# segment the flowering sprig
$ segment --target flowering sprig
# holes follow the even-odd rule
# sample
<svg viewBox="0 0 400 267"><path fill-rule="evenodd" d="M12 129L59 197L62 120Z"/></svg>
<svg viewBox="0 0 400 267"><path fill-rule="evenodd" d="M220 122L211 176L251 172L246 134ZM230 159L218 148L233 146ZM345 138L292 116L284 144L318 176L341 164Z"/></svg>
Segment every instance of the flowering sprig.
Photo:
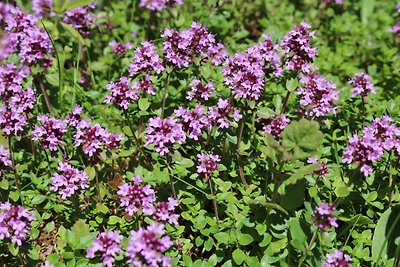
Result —
<svg viewBox="0 0 400 267"><path fill-rule="evenodd" d="M332 253L328 254L326 254L326 262L325 260L322 264L322 267L349 267L351 266L350 261L351 263L351 257L343 252L338 250L334 250Z"/></svg>
<svg viewBox="0 0 400 267"><path fill-rule="evenodd" d="M129 216L132 216L140 210L143 214L151 215L156 211L153 205L155 201L155 192L151 186L152 185L142 185L143 179L139 176L135 176L132 183L125 183L119 186L119 189L117 193L120 198L121 206L124 207Z"/></svg>
<svg viewBox="0 0 400 267"><path fill-rule="evenodd" d="M87 258L91 258L100 257L104 265L108 267L112 267L115 261L115 257L122 252L120 243L124 237L117 232L109 230L104 232L99 233L97 237L94 240L91 247L87 249Z"/></svg>
<svg viewBox="0 0 400 267"><path fill-rule="evenodd" d="M186 136L182 125L176 122L176 120L172 117L165 119L159 117L155 117L150 119L147 128L145 132L146 138L146 145L153 144L155 147L155 151L163 155L170 153L170 149L174 148L176 144L182 144L186 140Z"/></svg>
<svg viewBox="0 0 400 267"><path fill-rule="evenodd" d="M169 196L168 201L164 202L158 202L156 203L154 212L152 216L155 221L163 223L166 223L178 225L178 222L179 214L175 214L175 210L177 206L178 208L179 202L177 199L170 197Z"/></svg>
<svg viewBox="0 0 400 267"><path fill-rule="evenodd" d="M351 90L351 92L353 97L358 95L365 96L369 94L367 93L375 93L375 88L371 81L371 77L363 72L358 72L360 73L356 73L354 77L350 79L349 84L354 87Z"/></svg>
<svg viewBox="0 0 400 267"><path fill-rule="evenodd" d="M80 171L72 166L67 162L60 162L58 167L59 173L55 173L51 180L52 183L50 189L60 194L62 199L65 199L89 187L88 181L88 177L84 171Z"/></svg>
<svg viewBox="0 0 400 267"><path fill-rule="evenodd" d="M138 100L139 98L139 94L138 96L137 90L132 90L133 87L131 83L126 76L121 76L119 82L112 82L108 84L107 85L107 89L111 91L109 93L104 99L104 103L111 103L111 102L115 104L121 108L127 110L129 105L130 104L134 101Z"/></svg>
<svg viewBox="0 0 400 267"><path fill-rule="evenodd" d="M163 255L164 252L170 248L174 244L169 236L165 236L165 232L164 225L155 223L145 228L140 227L138 231L131 231L131 234L128 243L126 255L128 258L127 262L137 267L142 266L160 266L167 267L171 266L171 258Z"/></svg>
<svg viewBox="0 0 400 267"><path fill-rule="evenodd" d="M338 226L336 217L331 213L336 210L336 207L331 204L327 204L323 202L321 202L319 206L315 208L314 213L314 219L317 224L318 228L322 230L325 230L329 228L333 227L337 228Z"/></svg>
<svg viewBox="0 0 400 267"><path fill-rule="evenodd" d="M36 219L35 218L32 213L25 208L19 205L13 205L9 202L0 203L0 241L6 238L10 238L12 243L16 244L19 246L21 246L27 235L29 231L30 227L30 222Z"/></svg>
<svg viewBox="0 0 400 267"><path fill-rule="evenodd" d="M208 178L210 178L212 172L219 169L219 164L217 163L221 160L219 155L200 153L202 154L197 154L197 159L198 157L199 164L197 167L197 172L204 175Z"/></svg>
<svg viewBox="0 0 400 267"><path fill-rule="evenodd" d="M32 140L39 140L42 146L52 151L57 151L57 146L63 142L63 137L67 130L67 126L65 121L60 119L52 118L46 115L36 117L41 124L40 126L36 126L32 132Z"/></svg>

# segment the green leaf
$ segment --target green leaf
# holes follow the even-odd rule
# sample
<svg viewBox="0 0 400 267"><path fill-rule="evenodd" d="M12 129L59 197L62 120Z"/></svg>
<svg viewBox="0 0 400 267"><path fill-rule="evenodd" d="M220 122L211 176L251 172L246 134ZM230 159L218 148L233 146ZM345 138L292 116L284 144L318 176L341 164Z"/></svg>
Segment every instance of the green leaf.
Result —
<svg viewBox="0 0 400 267"><path fill-rule="evenodd" d="M78 7L82 7L90 4L93 3L93 0L70 0L65 3L64 12L69 10L74 9Z"/></svg>
<svg viewBox="0 0 400 267"><path fill-rule="evenodd" d="M362 0L361 11L361 16L362 24L366 26L367 26L369 22L369 18L372 13L373 13L375 4L375 0Z"/></svg>
<svg viewBox="0 0 400 267"><path fill-rule="evenodd" d="M314 121L309 121L303 118L299 121L295 121L291 122L288 126L286 126L282 134L282 145L288 152L292 153L295 158L299 159L303 159L307 158L316 154L317 150L321 145L323 140L323 135L319 128L319 124Z"/></svg>
<svg viewBox="0 0 400 267"><path fill-rule="evenodd" d="M395 205L384 212L378 221L374 233L372 243L372 260L379 266L379 262L383 259L387 260L394 257L396 254L396 250L397 246L395 242L396 238L400 237L400 205Z"/></svg>
<svg viewBox="0 0 400 267"><path fill-rule="evenodd" d="M45 75L45 77L48 83L49 82L52 86L57 87L59 86L59 76L58 72L54 72L56 73L49 73Z"/></svg>
<svg viewBox="0 0 400 267"><path fill-rule="evenodd" d="M349 195L350 194L350 190L345 186L341 186L337 187L334 191L338 198L339 197L345 197Z"/></svg>
<svg viewBox="0 0 400 267"><path fill-rule="evenodd" d="M108 224L113 225L117 224L119 221L119 217L114 215L112 216L110 216L108 223Z"/></svg>
<svg viewBox="0 0 400 267"><path fill-rule="evenodd" d="M75 29L69 25L65 23L61 22L59 22L62 27L74 38L80 42L78 43L85 44L87 43L85 41L79 32Z"/></svg>
<svg viewBox="0 0 400 267"><path fill-rule="evenodd" d="M291 245L300 251L304 251L304 250L306 246L307 236L304 231L300 223L300 219L298 218L291 218L288 223L290 232L291 239L290 241Z"/></svg>
<svg viewBox="0 0 400 267"><path fill-rule="evenodd" d="M76 222L75 223L72 228L72 232L78 237L82 237L90 233L90 231L89 226L81 219Z"/></svg>
<svg viewBox="0 0 400 267"><path fill-rule="evenodd" d="M18 191L12 191L9 193L9 197L15 202L17 202L20 196L20 192Z"/></svg>
<svg viewBox="0 0 400 267"><path fill-rule="evenodd" d="M293 78L286 81L286 87L289 92L292 92L297 89L298 83L297 79L295 78Z"/></svg>
<svg viewBox="0 0 400 267"><path fill-rule="evenodd" d="M246 254L243 251L238 248L238 249L235 250L232 255L233 256L233 260L239 265L243 263L243 262L246 258Z"/></svg>
<svg viewBox="0 0 400 267"><path fill-rule="evenodd" d="M249 234L240 234L238 240L239 244L245 246L250 244L254 241L253 237Z"/></svg>
<svg viewBox="0 0 400 267"><path fill-rule="evenodd" d="M214 236L217 240L220 243L227 244L231 243L230 237L228 233L224 232L218 232L220 233L216 233Z"/></svg>
<svg viewBox="0 0 400 267"><path fill-rule="evenodd" d="M36 196L33 198L31 203L34 205L37 205L41 203L46 200L46 196L42 195L37 195L39 196Z"/></svg>
<svg viewBox="0 0 400 267"><path fill-rule="evenodd" d="M147 98L140 98L138 102L139 108L140 110L145 111L149 108L150 104L150 103Z"/></svg>

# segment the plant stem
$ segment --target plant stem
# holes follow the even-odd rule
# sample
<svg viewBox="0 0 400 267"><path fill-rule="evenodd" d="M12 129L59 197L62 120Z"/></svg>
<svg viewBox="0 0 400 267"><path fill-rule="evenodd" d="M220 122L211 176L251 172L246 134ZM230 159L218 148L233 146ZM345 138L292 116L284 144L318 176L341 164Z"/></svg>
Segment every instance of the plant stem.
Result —
<svg viewBox="0 0 400 267"><path fill-rule="evenodd" d="M43 85L41 81L38 81L40 90L42 91L45 101L46 105L47 108L49 113L52 113L52 107L49 96L48 95L46 90Z"/></svg>
<svg viewBox="0 0 400 267"><path fill-rule="evenodd" d="M239 167L239 174L242 181L245 187L247 188L248 185L246 180L244 176L244 173L242 164L240 156L240 145L243 133L245 121L244 116L241 120L240 128L237 141L237 159Z"/></svg>
<svg viewBox="0 0 400 267"><path fill-rule="evenodd" d="M363 95L362 98L362 114L365 115L365 100Z"/></svg>
<svg viewBox="0 0 400 267"><path fill-rule="evenodd" d="M169 154L168 154L166 159L167 161L167 168L169 176L171 189L172 193L174 197L174 198L178 199L177 198L176 192L174 184L173 175L169 172L172 170L170 166L170 161L171 159Z"/></svg>
<svg viewBox="0 0 400 267"><path fill-rule="evenodd" d="M98 168L96 164L94 167L95 171L95 175L96 187L98 200L100 205L102 204L102 200L100 192L100 188L98 176L99 176L98 172Z"/></svg>
<svg viewBox="0 0 400 267"><path fill-rule="evenodd" d="M170 77L170 73L168 73L167 76L165 83L163 95L162 102L161 119L165 118L164 117L165 108L166 100L168 89Z"/></svg>
<svg viewBox="0 0 400 267"><path fill-rule="evenodd" d="M218 213L218 209L217 204L215 199L215 195L212 181L212 177L211 177L208 179L210 188L210 192L213 197L212 199L212 203L213 205L216 218L217 224L221 223L220 222ZM208 178L207 176L206 179Z"/></svg>
<svg viewBox="0 0 400 267"><path fill-rule="evenodd" d="M304 254L300 260L298 266L299 267L303 266L302 265L302 264L311 250L311 248L313 244L314 243L317 236L318 231L316 230L313 235L310 241L307 246Z"/></svg>
<svg viewBox="0 0 400 267"><path fill-rule="evenodd" d="M20 187L20 186L17 174L14 158L13 154L12 147L11 137L9 135L8 139L9 151L12 164L12 167L14 175L14 179L16 186L19 191Z"/></svg>
<svg viewBox="0 0 400 267"><path fill-rule="evenodd" d="M289 90L286 95L285 99L280 112L280 114L281 116L284 112L290 96L291 92Z"/></svg>

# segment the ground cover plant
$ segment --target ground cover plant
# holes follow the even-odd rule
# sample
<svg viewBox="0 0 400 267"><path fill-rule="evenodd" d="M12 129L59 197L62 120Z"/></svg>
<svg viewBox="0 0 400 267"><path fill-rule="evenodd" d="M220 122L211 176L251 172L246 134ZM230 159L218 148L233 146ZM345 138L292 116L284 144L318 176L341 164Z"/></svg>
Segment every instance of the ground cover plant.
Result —
<svg viewBox="0 0 400 267"><path fill-rule="evenodd" d="M400 266L400 108L400 61L398 56L400 37L400 4L391 1L305 0L236 1L150 0L111 1L105 0L21 0L0 2L0 247L0 266L43 266L47 267L124 266Z"/></svg>

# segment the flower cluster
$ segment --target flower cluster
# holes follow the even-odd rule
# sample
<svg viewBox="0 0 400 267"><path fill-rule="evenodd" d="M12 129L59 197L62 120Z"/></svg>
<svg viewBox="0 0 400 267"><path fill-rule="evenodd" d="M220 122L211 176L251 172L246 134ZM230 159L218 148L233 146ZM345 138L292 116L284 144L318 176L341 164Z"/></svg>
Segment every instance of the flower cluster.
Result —
<svg viewBox="0 0 400 267"><path fill-rule="evenodd" d="M297 72L309 72L311 68L311 64L317 54L317 48L312 48L310 42L311 38L315 38L315 31L310 32L311 27L307 22L302 22L300 26L295 26L293 30L288 33L280 43L283 52L286 58L286 67L290 70Z"/></svg>
<svg viewBox="0 0 400 267"><path fill-rule="evenodd" d="M19 92L23 91L22 86L23 81L30 73L29 68L25 67L19 69L16 65L11 63L6 65L0 66L0 95L3 101L7 102L6 101Z"/></svg>
<svg viewBox="0 0 400 267"><path fill-rule="evenodd" d="M282 133L286 126L290 123L290 119L285 116L286 115L281 115L277 117L275 114L273 118L264 119L260 119L262 120L264 125L263 128L264 133L270 133L275 139L279 139Z"/></svg>
<svg viewBox="0 0 400 267"><path fill-rule="evenodd" d="M148 94L155 95L156 91L156 89L153 85L152 80L152 76L150 75L146 75L144 79L139 81L139 82L134 81L132 85L133 89L134 89L137 91L142 91Z"/></svg>
<svg viewBox="0 0 400 267"><path fill-rule="evenodd" d="M327 80L323 77L314 72L301 76L300 82L304 84L304 86L297 89L297 94L301 96L300 103L306 110L305 111L306 115L310 116L314 116L318 117L327 115L331 113L335 113L336 108L332 102L339 99L339 92L336 88L335 84Z"/></svg>
<svg viewBox="0 0 400 267"><path fill-rule="evenodd" d="M39 266L41 267L54 267L54 265L47 261L46 261L41 265Z"/></svg>
<svg viewBox="0 0 400 267"><path fill-rule="evenodd" d="M132 64L130 64L130 68L129 70L130 76L134 76L140 73L148 73L153 71L159 74L164 70L164 68L159 56L156 51L155 45L150 42L145 41L141 43L141 46L136 48Z"/></svg>
<svg viewBox="0 0 400 267"><path fill-rule="evenodd" d="M127 77L123 76L122 76L119 81L120 82L112 82L107 85L107 89L111 91L110 92L106 97L105 96L104 103L110 103L112 102L122 108L126 110L131 103L139 98L137 91L132 90L132 86Z"/></svg>
<svg viewBox="0 0 400 267"><path fill-rule="evenodd" d="M41 123L41 126L36 126L32 132L32 140L37 141L35 140L40 140L41 145L45 148L49 149L51 151L57 151L57 146L63 142L62 140L64 135L67 131L66 122L63 120L52 118L47 115L37 116L38 121Z"/></svg>
<svg viewBox="0 0 400 267"><path fill-rule="evenodd" d="M133 48L133 45L129 42L125 43L127 44L120 43L115 40L114 40L109 43L109 44L112 49L113 49L112 51L115 55L119 56L124 54L128 50Z"/></svg>
<svg viewBox="0 0 400 267"><path fill-rule="evenodd" d="M327 166L326 162L322 162L320 168L318 170L314 170L313 173L314 174L318 176L325 177L325 175L330 173L330 171L327 167ZM317 158L315 157L310 157L312 158L308 158L307 163L313 164L317 164L318 162Z"/></svg>
<svg viewBox="0 0 400 267"><path fill-rule="evenodd" d="M173 224L178 225L178 221L179 215L175 214L175 210L179 203L177 199L170 197L169 196L168 201L164 202L157 202L153 215L153 219L158 222Z"/></svg>
<svg viewBox="0 0 400 267"><path fill-rule="evenodd" d="M213 84L210 82L206 84L202 84L200 80L194 79L191 83L191 91L188 92L186 98L189 100L195 99L197 102L202 103L202 102L207 100L215 94L215 90Z"/></svg>
<svg viewBox="0 0 400 267"><path fill-rule="evenodd" d="M351 266L350 261L351 263L351 257L348 255L338 250L336 250L331 253L332 254L327 254L326 257L326 261L322 263L322 267L349 267Z"/></svg>
<svg viewBox="0 0 400 267"><path fill-rule="evenodd" d="M159 117L155 117L150 119L147 128L145 132L146 136L146 145L154 144L156 153L157 151L162 156L170 152L170 149L175 147L176 144L182 144L186 139L185 133L181 124L177 123L173 117L169 117L168 119L163 119Z"/></svg>
<svg viewBox="0 0 400 267"><path fill-rule="evenodd" d="M51 53L53 52L53 47L49 38L45 31L37 25L37 18L31 15L26 13L19 8L11 5L2 6L4 10L3 19L5 26L5 31L10 42L9 52L18 54L21 60L20 61L29 65L34 65L39 63L46 68L52 65ZM1 16L0 21L1 23Z"/></svg>
<svg viewBox="0 0 400 267"><path fill-rule="evenodd" d="M84 36L88 36L90 33L91 28L93 28L94 18L92 12L93 8L94 10L97 4L93 3L82 7L78 7L68 11L66 13L62 20L65 23L69 25L77 30Z"/></svg>
<svg viewBox="0 0 400 267"><path fill-rule="evenodd" d="M343 0L323 0L324 3L328 5L332 5L334 4L341 5L343 4Z"/></svg>
<svg viewBox="0 0 400 267"><path fill-rule="evenodd" d="M114 262L115 262L115 258L118 254L122 252L120 243L124 237L117 232L118 231L113 231L109 230L104 232L99 233L97 237L94 240L91 247L87 249L87 258L93 258L97 256L100 257L104 265L108 267L112 267Z"/></svg>
<svg viewBox="0 0 400 267"><path fill-rule="evenodd" d="M371 81L371 77L368 75L362 72L358 73L356 73L354 77L350 79L349 84L354 87L351 90L351 92L353 97L358 95L365 96L369 94L367 93L375 93L375 88Z"/></svg>
<svg viewBox="0 0 400 267"><path fill-rule="evenodd" d="M12 243L16 244L20 247L25 239L26 234L28 234L30 227L29 223L35 219L32 213L25 208L21 206L15 206L8 202L3 202L5 203L0 203L0 241L6 238L10 238Z"/></svg>
<svg viewBox="0 0 400 267"><path fill-rule="evenodd" d="M220 157L219 155L200 153L202 154L197 154L197 157L200 164L197 167L197 171L199 174L203 174L208 178L211 176L212 172L219 169L219 165L218 162L220 162Z"/></svg>
<svg viewBox="0 0 400 267"><path fill-rule="evenodd" d="M97 163L100 159L101 153L105 150L110 150L117 149L120 145L122 138L121 136L115 133L111 133L109 132L98 124L91 126L91 122L88 120L81 120L76 127L76 133L74 136L74 145L77 147L81 146L85 154L88 155L93 163Z"/></svg>
<svg viewBox="0 0 400 267"><path fill-rule="evenodd" d="M55 173L51 180L52 183L50 189L60 194L62 199L65 199L89 187L88 182L88 177L84 171L80 171L72 166L67 162L60 162L58 168L61 174Z"/></svg>
<svg viewBox="0 0 400 267"><path fill-rule="evenodd" d="M336 207L331 204L326 204L322 201L319 206L315 208L314 213L315 213L314 218L316 222L319 229L324 230L325 230L332 227L338 227L337 221L336 217L331 213L336 210Z"/></svg>
<svg viewBox="0 0 400 267"><path fill-rule="evenodd" d="M55 14L52 10L52 8L53 0L32 0L32 9L36 17L40 19L44 17L51 17L55 16Z"/></svg>
<svg viewBox="0 0 400 267"><path fill-rule="evenodd" d="M161 36L167 38L163 43L166 60L173 65L180 68L187 67L198 58L202 61L205 61L209 59L216 59L213 64L221 62L225 56L226 52L222 44L216 43L214 34L209 33L207 29L197 22L193 22L190 28L177 33L171 29L166 29Z"/></svg>
<svg viewBox="0 0 400 267"><path fill-rule="evenodd" d="M5 108L7 107L3 106L0 109L0 127L4 134L8 136L18 136L24 129L23 127L27 125L27 120L25 116L17 110L13 109Z"/></svg>
<svg viewBox="0 0 400 267"><path fill-rule="evenodd" d="M140 227L138 231L131 231L131 234L128 243L126 256L128 257L128 261L126 261L136 267L145 266L160 266L167 267L171 266L171 258L161 255L174 244L169 236L164 236L165 232L164 225L160 224L152 224L145 229Z"/></svg>
<svg viewBox="0 0 400 267"><path fill-rule="evenodd" d="M266 73L271 73L277 77L282 76L283 72L282 68L280 66L280 57L276 51L277 47L272 42L271 38L267 35L263 35L264 41L257 45L251 47L243 53L237 53L233 56L228 58L223 69L224 81L234 92L235 98L254 99L258 100L264 87L264 78Z"/></svg>
<svg viewBox="0 0 400 267"><path fill-rule="evenodd" d="M76 105L72 110L68 117L65 119L70 126L76 127L81 120L81 117L82 107L78 105Z"/></svg>
<svg viewBox="0 0 400 267"><path fill-rule="evenodd" d="M0 146L0 169L4 169L10 165L12 163L10 158L10 154L8 150L7 150L2 146Z"/></svg>
<svg viewBox="0 0 400 267"><path fill-rule="evenodd" d="M209 108L208 115L208 117L210 125L216 125L221 128L229 128L230 126L229 117L232 115L235 121L239 121L242 117L239 110L235 109L230 105L228 100L226 99L219 98L218 101L217 106L213 106Z"/></svg>
<svg viewBox="0 0 400 267"><path fill-rule="evenodd" d="M143 179L139 176L135 176L132 183L125 183L119 186L119 189L117 193L119 195L122 207L125 207L125 211L127 212L129 216L133 216L140 209L144 214L151 215L153 214L155 210L153 204L155 201L155 192L150 185L141 185Z"/></svg>
<svg viewBox="0 0 400 267"><path fill-rule="evenodd" d="M208 118L206 117L204 107L198 104L192 112L187 109L181 107L175 110L175 116L180 119L183 131L187 133L188 138L196 140L201 136L203 128L211 129L211 127L209 124Z"/></svg>
<svg viewBox="0 0 400 267"><path fill-rule="evenodd" d="M139 5L142 7L144 7L152 11L160 11L165 8L174 6L175 5L181 5L183 4L183 0L141 0Z"/></svg>
<svg viewBox="0 0 400 267"><path fill-rule="evenodd" d="M357 163L361 166L360 170L367 176L373 172L373 163L378 161L383 155L385 150L395 149L398 155L400 151L400 129L396 127L391 123L392 119L388 116L384 116L383 118L376 118L370 126L364 128L362 138L355 134L349 138L349 143L344 152L343 158L343 163Z"/></svg>

